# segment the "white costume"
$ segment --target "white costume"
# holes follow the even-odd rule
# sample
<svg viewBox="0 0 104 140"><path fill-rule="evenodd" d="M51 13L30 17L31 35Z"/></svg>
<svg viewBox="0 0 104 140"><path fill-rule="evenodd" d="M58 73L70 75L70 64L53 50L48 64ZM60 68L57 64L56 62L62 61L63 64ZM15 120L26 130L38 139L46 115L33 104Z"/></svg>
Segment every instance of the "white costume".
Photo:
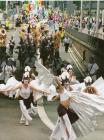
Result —
<svg viewBox="0 0 104 140"><path fill-rule="evenodd" d="M78 92L72 91L71 92L67 92L67 94L64 93L64 94L60 96L62 101L67 99L69 97L73 97L73 101L70 104L70 108L71 108L76 112L79 117L79 118L73 125L72 123L73 129L72 130L72 126L71 128L69 121L66 116L63 116L63 118L67 128L69 129L70 128L69 134L73 136L74 138L72 139L71 140L73 140L75 139L75 135L73 131L74 128L74 130L77 136L80 136L85 135L89 133L94 130L97 124L96 123L96 116L102 114L103 116L104 110L104 100L103 96L99 96L92 94ZM70 139L71 138L66 138L66 134L64 133L65 127L63 128L64 125L63 125L60 117L58 117L58 120L54 130L53 131L50 140L55 140L53 139L59 140L61 140L61 138L64 138L64 140L70 140ZM63 130L63 134L62 132ZM58 138L59 136L59 139Z"/></svg>
<svg viewBox="0 0 104 140"><path fill-rule="evenodd" d="M93 94L83 93L81 91L82 87L86 86L85 85L85 83L78 83L80 84L72 85L71 85L74 89L76 91L66 92L69 93L64 96L66 98L61 97L61 101L63 98L63 100L68 98L70 97L74 97L73 101L70 104L70 108L71 108L76 112L79 117L78 121L75 122L71 127L70 122L70 121L66 113L63 117L63 118L65 121L65 123L70 135L69 139L66 134L65 127L63 124L63 122L59 116L57 122L57 123L54 130L53 130L52 134L50 138L50 140L55 140L53 139L60 140L63 138L63 140L74 140L76 139L76 135L79 136L85 135L89 133L95 129L96 125L96 121L95 117L96 115L100 115L104 113L104 99L103 95L99 96ZM52 97L57 96L56 90L54 85L51 85L49 88L51 95L49 95L48 99L51 100L52 100ZM92 85L97 86L95 87L99 89L100 92L102 86L100 85L104 85L104 80L101 78L99 78L97 83L97 81ZM48 82L48 78L50 82L50 79L43 73L48 73L49 76L49 72L43 68L41 66L41 73L45 75L47 79L46 79ZM50 74L51 78L53 77ZM77 133L76 131L77 129ZM75 134L74 132L75 130ZM52 84L52 81L51 82Z"/></svg>
<svg viewBox="0 0 104 140"><path fill-rule="evenodd" d="M12 72L13 72L17 69L13 66L5 65L7 66L4 66L2 70L5 76L5 83L6 83L8 79L9 79L12 74Z"/></svg>
<svg viewBox="0 0 104 140"><path fill-rule="evenodd" d="M55 140L53 139L58 140L62 140L60 139L67 140L75 140L76 139L76 135L73 129L70 121L68 117L68 114L66 113L63 115L59 116L54 130L53 131L50 137L50 140ZM72 95L70 94L64 89L64 93L60 94L60 101L64 101L68 99L70 99L68 98Z"/></svg>
<svg viewBox="0 0 104 140"><path fill-rule="evenodd" d="M14 76L13 76L8 79L6 84L0 84L0 89L3 90L7 89L8 88L12 88L16 85L20 83L20 82L16 80ZM9 97L12 97L16 92L17 91L13 92L12 91L9 93ZM5 94L6 96L6 93Z"/></svg>

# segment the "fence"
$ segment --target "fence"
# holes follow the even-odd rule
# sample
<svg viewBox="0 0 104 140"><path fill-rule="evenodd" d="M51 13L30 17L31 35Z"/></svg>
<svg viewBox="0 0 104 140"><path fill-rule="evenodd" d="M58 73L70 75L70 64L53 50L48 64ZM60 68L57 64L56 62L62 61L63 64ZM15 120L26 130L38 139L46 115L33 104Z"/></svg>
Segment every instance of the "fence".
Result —
<svg viewBox="0 0 104 140"><path fill-rule="evenodd" d="M103 31L104 30L104 27L101 28L101 30L99 29L98 32L94 31L93 29L89 30L87 28L83 28L82 31L80 31L80 28L77 27L72 27L72 29L74 30L74 29L77 30L78 32L81 32L97 38L96 37L101 39L104 40L104 32ZM102 30L102 31L101 31Z"/></svg>
<svg viewBox="0 0 104 140"><path fill-rule="evenodd" d="M96 37L92 36L91 35L80 32L77 31L77 30L69 28L68 28L65 30L71 34L71 35L84 42L90 46L90 47L95 49L97 53L103 54L104 56L104 40L101 39Z"/></svg>

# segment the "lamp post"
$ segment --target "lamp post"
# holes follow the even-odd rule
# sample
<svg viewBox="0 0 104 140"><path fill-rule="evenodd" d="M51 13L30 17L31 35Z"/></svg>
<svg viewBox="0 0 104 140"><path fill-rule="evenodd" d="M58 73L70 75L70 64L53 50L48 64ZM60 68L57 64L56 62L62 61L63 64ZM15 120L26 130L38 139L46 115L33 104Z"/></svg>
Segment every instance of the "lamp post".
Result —
<svg viewBox="0 0 104 140"><path fill-rule="evenodd" d="M62 10L64 14L64 0L62 4Z"/></svg>
<svg viewBox="0 0 104 140"><path fill-rule="evenodd" d="M89 7L88 14L90 17L91 11L91 0L89 0Z"/></svg>
<svg viewBox="0 0 104 140"><path fill-rule="evenodd" d="M104 39L104 10L102 10L102 39Z"/></svg>
<svg viewBox="0 0 104 140"><path fill-rule="evenodd" d="M99 17L100 5L100 0L97 0L97 9L96 22L96 38L98 36L98 32L99 22Z"/></svg>
<svg viewBox="0 0 104 140"><path fill-rule="evenodd" d="M6 8L6 15L8 12L8 0L6 0L6 6L5 4Z"/></svg>
<svg viewBox="0 0 104 140"><path fill-rule="evenodd" d="M81 0L81 4L80 17L80 30L82 33L82 21L83 13L82 15L83 9L83 0Z"/></svg>
<svg viewBox="0 0 104 140"><path fill-rule="evenodd" d="M104 33L104 9L102 12L102 21L103 31Z"/></svg>

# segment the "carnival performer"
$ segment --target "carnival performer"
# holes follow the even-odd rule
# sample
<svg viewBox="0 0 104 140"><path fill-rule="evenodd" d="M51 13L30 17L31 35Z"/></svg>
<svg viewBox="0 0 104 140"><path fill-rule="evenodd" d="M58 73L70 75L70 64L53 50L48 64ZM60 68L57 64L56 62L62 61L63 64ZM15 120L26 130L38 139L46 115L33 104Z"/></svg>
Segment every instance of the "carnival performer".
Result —
<svg viewBox="0 0 104 140"><path fill-rule="evenodd" d="M19 84L19 81L17 81L15 76L16 74L16 72L13 72L9 79L8 79L6 83L5 88L14 87L14 85ZM18 95L18 90L14 91L15 92L11 91L9 93L9 98L13 99L15 97L16 98L17 93ZM8 92L6 95L8 96Z"/></svg>
<svg viewBox="0 0 104 140"><path fill-rule="evenodd" d="M85 84L85 88L83 88L82 92L85 92L86 93L99 95L98 91L97 91L96 87L95 87L91 85L92 83L92 78L89 76L87 76L84 80Z"/></svg>
<svg viewBox="0 0 104 140"><path fill-rule="evenodd" d="M7 92L16 91L17 89L21 90L19 92L18 98L20 106L20 107L22 114L21 118L20 123L25 123L26 126L28 126L30 121L32 121L32 119L28 112L28 110L31 106L31 104L33 101L33 94L31 93L35 93L37 92L33 92L31 91L35 91L43 93L43 92L46 93L48 92L44 90L40 90L38 86L38 89L37 87L30 84L30 80L27 76L27 73L26 75L24 74L22 81L13 88L9 88L2 90L0 90L0 92L5 92L3 93Z"/></svg>
<svg viewBox="0 0 104 140"><path fill-rule="evenodd" d="M97 80L99 68L98 64L95 62L95 58L94 57L90 57L89 60L89 62L87 66L87 71L86 71L88 76L89 74L92 78L93 82L95 82Z"/></svg>
<svg viewBox="0 0 104 140"><path fill-rule="evenodd" d="M70 64L69 63L66 67L67 71L69 74L69 80L71 85L79 83L79 82L76 78L76 76L73 70L73 66Z"/></svg>
<svg viewBox="0 0 104 140"><path fill-rule="evenodd" d="M63 139L64 140L75 140L76 138L76 136L82 136L86 135L91 132L94 131L97 125L96 120L96 116L101 115L103 115L104 111L104 98L103 96L99 96L95 94L91 94L83 92L77 91L70 91L66 90L61 84L62 84L59 80L57 81L58 87L57 85L56 90L58 94L58 96L55 96L55 94L53 94L53 99L51 95L51 97L53 100L60 99L60 103L58 109L58 114L59 116L55 127L51 135L50 140L55 140L53 139L59 140ZM54 92L56 91L54 90L53 90ZM70 110L69 108L70 106ZM72 108L72 112L71 110Z"/></svg>
<svg viewBox="0 0 104 140"><path fill-rule="evenodd" d="M70 81L69 80L67 76L66 78L66 74L64 75L65 74L61 75L61 82L64 87L67 91L72 91L73 89L70 85Z"/></svg>
<svg viewBox="0 0 104 140"><path fill-rule="evenodd" d="M16 67L14 65L10 64L10 59L8 57L8 61L7 59L6 66L5 64L2 68L2 70L4 74L4 80L6 84L7 82L7 81L10 77L12 74L12 73L16 71Z"/></svg>
<svg viewBox="0 0 104 140"><path fill-rule="evenodd" d="M59 30L58 32L56 29L54 37L54 46L55 52L59 51L61 38L61 34Z"/></svg>
<svg viewBox="0 0 104 140"><path fill-rule="evenodd" d="M25 70L25 73L24 74L28 75L26 76L30 78L30 83L33 84L33 87L34 85L39 87L40 86L39 82L40 82L38 78L38 71L37 73L35 65L32 69L28 66L26 66L24 70ZM37 98L35 98L39 95L35 94L33 94L33 101L31 103L31 108L29 109L29 113L33 115L36 115L38 113L37 110ZM42 93L41 95L42 98ZM39 94L39 93L38 92L38 94ZM39 96L39 97L40 97L40 96Z"/></svg>
<svg viewBox="0 0 104 140"><path fill-rule="evenodd" d="M61 85L60 81L56 78L56 81L58 85L56 88L57 91L59 95L54 97L53 100L55 100L59 98L60 98L60 102L57 110L58 112L59 118L57 122L58 123L56 124L60 123L60 128L57 124L56 126L50 138L50 140L55 140L53 139L60 140L62 139L67 140L75 140L76 138L76 136L71 125L72 124L77 121L79 117L78 116L71 108L69 108L70 103L72 99L70 96L70 92L69 94L66 89ZM57 131L59 132L56 132Z"/></svg>

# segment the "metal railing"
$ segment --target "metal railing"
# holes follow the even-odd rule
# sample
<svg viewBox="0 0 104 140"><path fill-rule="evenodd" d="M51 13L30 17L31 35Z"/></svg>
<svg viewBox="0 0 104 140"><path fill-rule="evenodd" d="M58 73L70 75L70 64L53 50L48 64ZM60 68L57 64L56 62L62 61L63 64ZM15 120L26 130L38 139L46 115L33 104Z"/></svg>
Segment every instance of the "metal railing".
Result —
<svg viewBox="0 0 104 140"><path fill-rule="evenodd" d="M99 38L103 40L104 40L104 32L103 31L101 32L96 32L96 31L92 29L93 30L88 30L87 28L83 28L81 31L80 28L76 27L70 27L73 29L78 30L76 31L81 32L89 35L95 37ZM103 30L103 29L102 28L102 30Z"/></svg>
<svg viewBox="0 0 104 140"><path fill-rule="evenodd" d="M87 54L88 56L92 54L92 56L96 56L95 57L97 64L99 64L101 74L104 78L104 60L103 62L104 58L104 40L101 39L97 37L92 36L88 34L86 34L71 28L66 28L66 32L68 32L73 39L74 40L80 44L83 44L79 47L81 48L82 47L84 48L85 46L85 50L87 47ZM79 53L79 50L78 51Z"/></svg>
<svg viewBox="0 0 104 140"><path fill-rule="evenodd" d="M66 28L67 33L68 32L74 37L80 40L81 41L82 41L88 45L90 46L91 50L94 49L92 50L96 50L96 52L102 55L104 54L104 40L101 39L97 37L92 36L88 34L86 34L84 33L71 28Z"/></svg>

